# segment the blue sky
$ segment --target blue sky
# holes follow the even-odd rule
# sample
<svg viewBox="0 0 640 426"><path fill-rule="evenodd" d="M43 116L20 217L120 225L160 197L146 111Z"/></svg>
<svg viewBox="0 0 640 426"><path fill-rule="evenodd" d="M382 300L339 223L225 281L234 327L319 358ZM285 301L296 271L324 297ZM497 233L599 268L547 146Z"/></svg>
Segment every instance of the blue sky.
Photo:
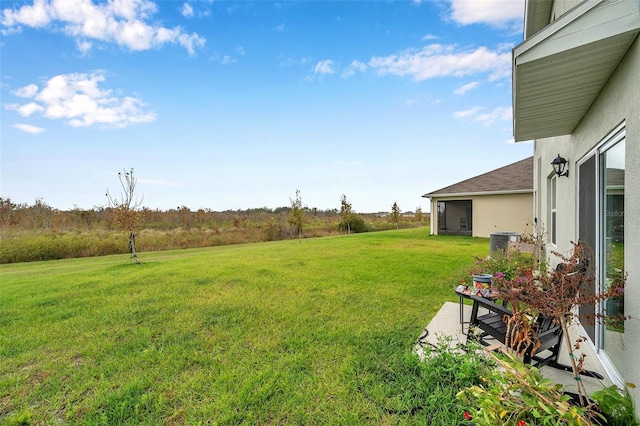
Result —
<svg viewBox="0 0 640 426"><path fill-rule="evenodd" d="M44 0L12 2L1 1L1 196L30 205L38 197L57 209L106 205L105 191L118 192L117 172L134 168L144 207L165 209L183 206L216 210L287 206L299 188L304 204L322 209L340 207L340 194L345 194L357 212L389 211L395 201L403 211L430 208L423 194L533 155L531 143L513 143L511 117L511 49L522 40L523 0L361 1L256 1Z"/></svg>

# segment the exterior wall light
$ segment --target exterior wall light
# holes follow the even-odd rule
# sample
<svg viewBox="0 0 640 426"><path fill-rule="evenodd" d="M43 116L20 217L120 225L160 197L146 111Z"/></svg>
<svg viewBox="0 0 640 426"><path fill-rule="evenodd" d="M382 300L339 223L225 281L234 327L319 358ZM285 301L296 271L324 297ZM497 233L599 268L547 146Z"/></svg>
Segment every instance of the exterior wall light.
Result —
<svg viewBox="0 0 640 426"><path fill-rule="evenodd" d="M554 172L559 176L564 176L568 177L569 176L569 172L566 168L568 161L562 157L558 154L558 155L551 163L554 169Z"/></svg>

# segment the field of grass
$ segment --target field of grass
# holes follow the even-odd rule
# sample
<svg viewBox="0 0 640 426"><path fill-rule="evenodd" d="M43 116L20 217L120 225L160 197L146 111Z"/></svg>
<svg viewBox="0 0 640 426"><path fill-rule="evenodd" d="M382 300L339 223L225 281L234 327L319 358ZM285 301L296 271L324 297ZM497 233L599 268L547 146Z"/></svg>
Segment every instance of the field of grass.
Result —
<svg viewBox="0 0 640 426"><path fill-rule="evenodd" d="M4 265L0 266L0 422L32 424L285 424L426 424L438 408L451 418L453 400L425 401L437 397L436 389L427 387L409 347L445 301L457 301L451 289L473 260L473 255L488 254L488 240L465 237L429 237L427 227L296 241L283 241L164 252L140 253L141 266L129 264L128 255Z"/></svg>
<svg viewBox="0 0 640 426"><path fill-rule="evenodd" d="M0 236L2 243L0 250L0 264L111 255L128 252L129 232L120 230L95 229L87 230L28 229L24 230L9 230L1 229ZM205 228L174 228L162 229L144 228L136 233L136 246L138 251L163 251L176 249L197 248L298 238L293 229L282 220L245 226L238 228L232 226ZM304 233L305 238L342 235L338 228L338 221L323 221L317 220L307 224ZM375 221L366 221L367 232L396 229L396 225L387 220L379 218ZM422 227L423 223L413 222L402 222L400 228Z"/></svg>

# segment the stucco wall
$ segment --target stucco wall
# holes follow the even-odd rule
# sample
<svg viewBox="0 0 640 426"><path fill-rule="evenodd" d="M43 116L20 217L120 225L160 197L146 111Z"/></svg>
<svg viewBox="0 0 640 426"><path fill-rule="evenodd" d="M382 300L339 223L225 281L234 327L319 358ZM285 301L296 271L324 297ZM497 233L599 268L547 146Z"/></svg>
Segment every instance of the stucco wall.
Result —
<svg viewBox="0 0 640 426"><path fill-rule="evenodd" d="M563 253L571 250L570 241L577 240L577 215L576 206L577 196L576 163L601 143L606 136L622 122L626 120L625 195L625 268L628 274L625 295L625 314L637 318L625 322L625 338L624 365L620 371L626 381L636 384L635 395L636 407L640 414L640 369L637 364L640 356L640 274L640 263L637 259L640 247L640 166L640 79L640 44L637 38L630 50L572 135L563 137L542 139L535 142L535 155L541 157L541 167L534 167L534 182L540 182L540 209L535 213L546 222L547 202L546 178L552 171L550 164L558 153L570 161L570 176L558 178L558 250Z"/></svg>
<svg viewBox="0 0 640 426"><path fill-rule="evenodd" d="M525 231L526 225L532 221L533 205L533 197L532 193L527 193L523 194L487 195L474 197L473 202L473 236L489 238L492 232L501 231L509 231L521 233Z"/></svg>

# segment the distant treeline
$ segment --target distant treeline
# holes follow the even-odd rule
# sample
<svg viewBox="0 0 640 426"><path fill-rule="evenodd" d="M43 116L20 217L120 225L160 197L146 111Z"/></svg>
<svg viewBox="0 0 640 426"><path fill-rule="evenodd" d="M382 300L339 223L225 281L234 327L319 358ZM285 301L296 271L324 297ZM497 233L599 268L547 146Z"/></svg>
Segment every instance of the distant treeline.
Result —
<svg viewBox="0 0 640 426"><path fill-rule="evenodd" d="M39 198L32 205L15 203L9 198L0 198L0 224L2 240L0 247L0 263L6 263L127 253L128 235L114 222L114 209L98 206L91 209L74 208L70 210L58 210ZM215 211L208 209L192 210L185 205L174 209L165 210L141 208L142 217L136 239L138 252L211 246L297 238L294 228L288 223L291 207L280 207L273 209L265 207L240 210ZM346 233L340 230L341 215L338 209L321 210L314 208L306 208L303 233L306 238ZM395 218L385 213L356 214L363 220L365 225L359 232L376 231L396 228ZM424 226L429 222L428 214L417 212L399 216L398 223L400 228Z"/></svg>

